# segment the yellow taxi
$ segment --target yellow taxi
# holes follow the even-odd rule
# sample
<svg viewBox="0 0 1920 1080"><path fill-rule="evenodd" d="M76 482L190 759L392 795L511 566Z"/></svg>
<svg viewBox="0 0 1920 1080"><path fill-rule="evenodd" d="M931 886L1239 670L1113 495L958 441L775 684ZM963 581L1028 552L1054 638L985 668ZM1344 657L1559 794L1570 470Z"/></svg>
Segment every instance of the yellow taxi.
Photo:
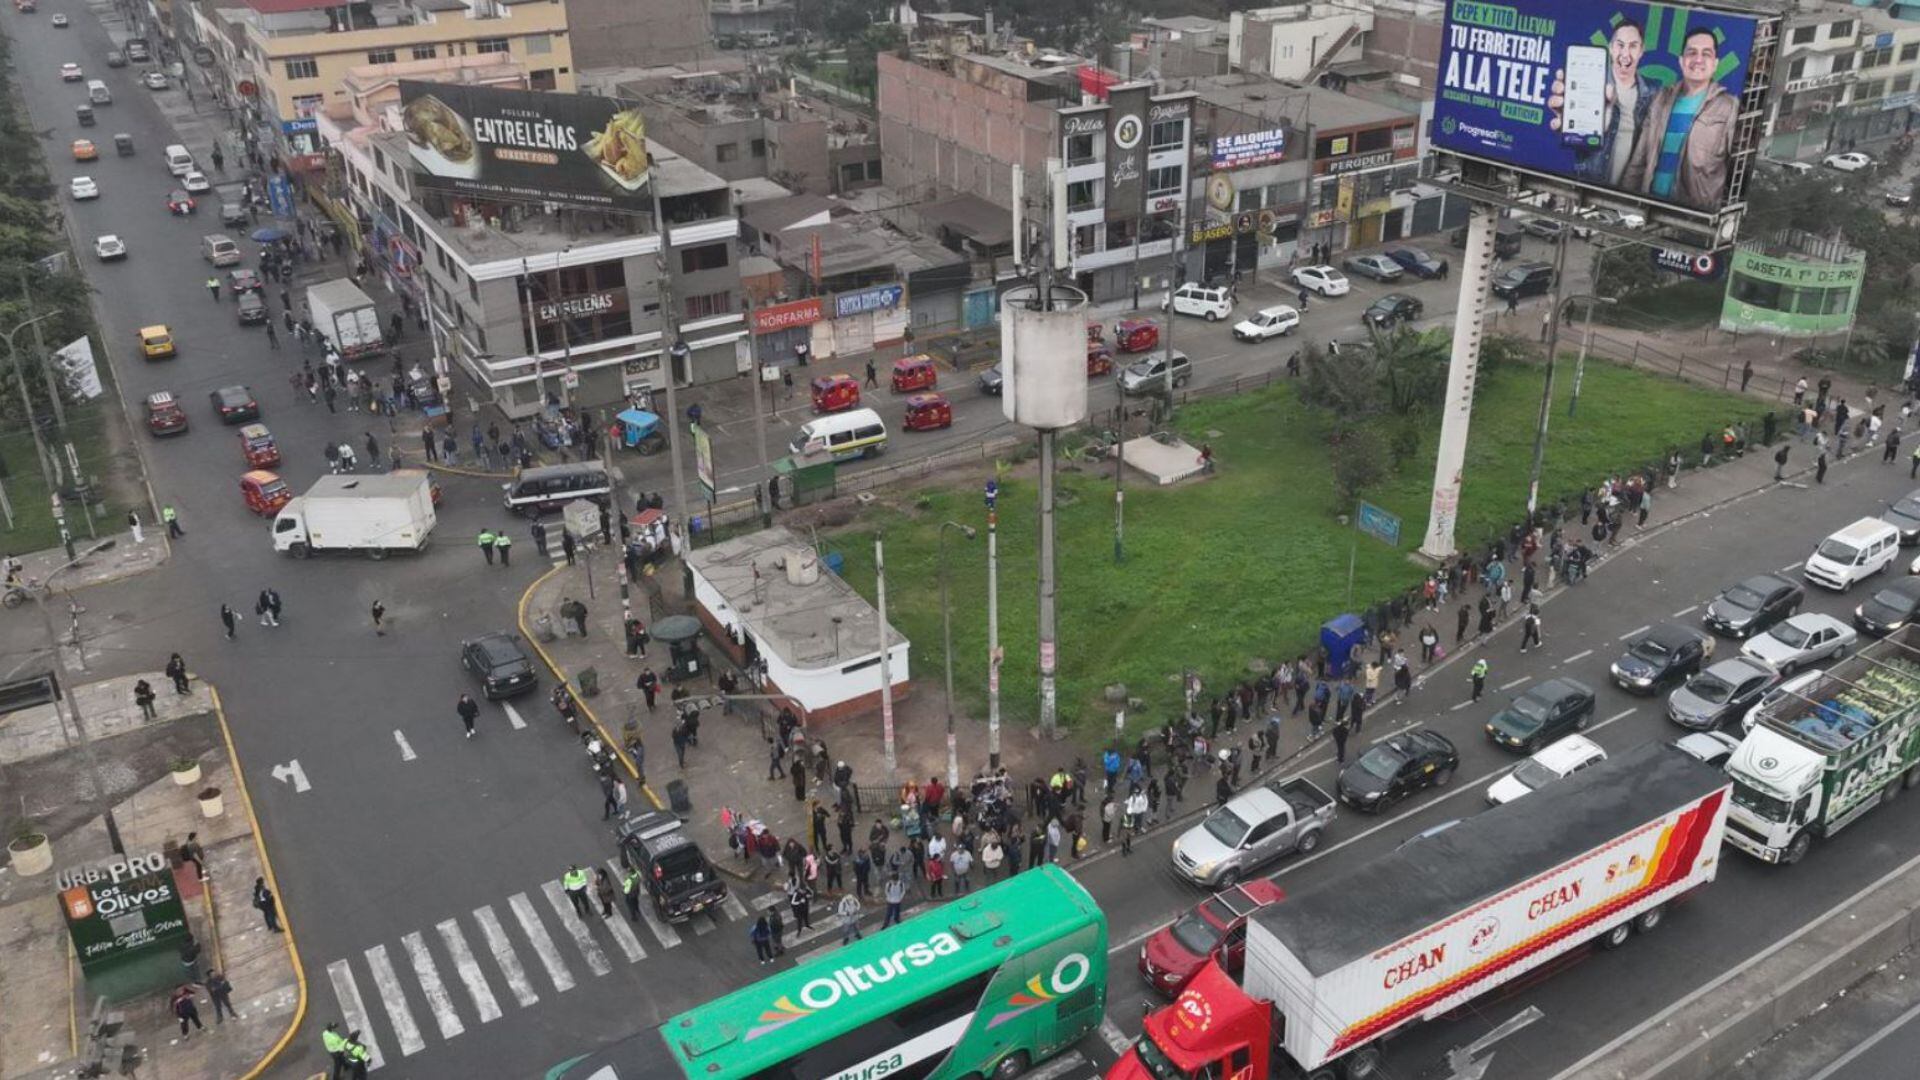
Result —
<svg viewBox="0 0 1920 1080"><path fill-rule="evenodd" d="M82 138L72 141L72 154L74 159L78 161L88 161L97 160L98 152L94 143L88 139Z"/></svg>
<svg viewBox="0 0 1920 1080"><path fill-rule="evenodd" d="M144 327L137 333L142 354L146 359L156 359L176 356L176 345L168 326L163 324Z"/></svg>

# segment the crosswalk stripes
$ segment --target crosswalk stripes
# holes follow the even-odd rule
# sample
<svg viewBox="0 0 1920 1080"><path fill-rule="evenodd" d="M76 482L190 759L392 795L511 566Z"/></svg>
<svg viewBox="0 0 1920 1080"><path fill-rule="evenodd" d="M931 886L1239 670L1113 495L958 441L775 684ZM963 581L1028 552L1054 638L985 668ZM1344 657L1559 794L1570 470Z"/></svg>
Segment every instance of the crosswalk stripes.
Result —
<svg viewBox="0 0 1920 1080"><path fill-rule="evenodd" d="M664 947L671 948L678 946L682 939L674 928L659 917L648 897L642 895L638 906L642 917L655 937ZM617 880L623 880L624 872L617 859L608 859L607 864ZM712 920L703 920L710 925Z"/></svg>
<svg viewBox="0 0 1920 1080"><path fill-rule="evenodd" d="M475 944L458 916L435 921L432 933L413 931L399 937L406 963L398 964L387 943L364 949L364 962L374 984L374 995L364 999L349 957L332 961L326 966L346 1031L358 1031L369 1052L369 1068L378 1069L386 1063L373 1022L384 1020L380 1032L403 1058L425 1050L429 1039L414 1011L424 1000L435 1033L447 1041L468 1032L470 1023L485 1024L503 1017L502 1000L495 995L501 980L522 1009L539 1003L541 995L521 958L516 940L525 940L558 993L574 988L576 977L529 890L506 898L519 932L513 935L493 905L483 905L470 911L481 940ZM549 880L538 887L579 957L596 977L612 973L611 953L591 924L602 921L621 959L637 964L648 957L644 934L620 912L600 920L577 917L559 881ZM688 924L696 935L709 933L722 923L751 918L747 904L731 893L720 906L697 915ZM640 912L649 933L667 950L684 944L686 927L675 928L644 900ZM837 921L826 915L812 932L794 938L795 943L837 931ZM768 910L785 899L778 893L751 901L754 910ZM432 942L436 937L444 953L436 957ZM609 860L608 868L619 874L618 860Z"/></svg>
<svg viewBox="0 0 1920 1080"><path fill-rule="evenodd" d="M592 972L597 976L604 976L612 970L605 954L594 940L583 922L576 916L571 902L565 895L560 882L550 880L542 884L542 890L562 925L573 939Z"/></svg>
<svg viewBox="0 0 1920 1080"><path fill-rule="evenodd" d="M388 957L386 946L382 944L366 949L365 955L390 1023L394 1027L402 1056L410 1056L424 1048L424 1040L408 1006L399 978Z"/></svg>
<svg viewBox="0 0 1920 1080"><path fill-rule="evenodd" d="M369 1053L369 1069L379 1069L384 1061L370 1023L367 1011L347 960L335 960L328 965L328 972L345 1025L345 1033L360 1032L359 1040Z"/></svg>
<svg viewBox="0 0 1920 1080"><path fill-rule="evenodd" d="M453 1006L451 996L440 976L435 962L420 933L414 932L402 936L402 944L413 966L416 978L424 992L431 1012L443 1039L450 1039L464 1032L464 1026Z"/></svg>
<svg viewBox="0 0 1920 1080"><path fill-rule="evenodd" d="M451 918L436 924L436 929L455 965L455 972L471 997L482 1024L501 1018L502 1012L484 975L457 922Z"/></svg>
<svg viewBox="0 0 1920 1080"><path fill-rule="evenodd" d="M529 1007L538 1002L539 998L532 985L497 916L490 906L482 906L473 912L475 920L480 926L489 948L499 965L516 1000L521 1007Z"/></svg>
<svg viewBox="0 0 1920 1080"><path fill-rule="evenodd" d="M553 941L540 921L530 900L525 893L515 893L508 901L522 929L534 946L536 953L558 992L564 992L574 987L574 980L570 972L561 961Z"/></svg>

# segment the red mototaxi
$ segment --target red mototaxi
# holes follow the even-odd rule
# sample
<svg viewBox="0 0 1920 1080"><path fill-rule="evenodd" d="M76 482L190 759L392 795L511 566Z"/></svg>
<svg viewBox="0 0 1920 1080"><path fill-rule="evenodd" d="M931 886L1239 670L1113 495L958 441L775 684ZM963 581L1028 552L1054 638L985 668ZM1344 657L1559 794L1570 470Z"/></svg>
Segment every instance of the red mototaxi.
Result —
<svg viewBox="0 0 1920 1080"><path fill-rule="evenodd" d="M817 413L832 413L859 407L861 398L860 383L849 373L837 373L813 379L811 384L812 409Z"/></svg>
<svg viewBox="0 0 1920 1080"><path fill-rule="evenodd" d="M274 515L292 499L293 493L290 487L275 473L265 470L253 470L242 475L239 485L247 508L255 514L265 517Z"/></svg>
<svg viewBox="0 0 1920 1080"><path fill-rule="evenodd" d="M901 393L933 389L937 384L937 369L931 357L924 354L899 358L893 363L891 375L891 389L897 393Z"/></svg>
<svg viewBox="0 0 1920 1080"><path fill-rule="evenodd" d="M1087 351L1086 372L1089 378L1108 375L1112 373L1114 366L1112 350L1103 344L1090 344Z"/></svg>
<svg viewBox="0 0 1920 1080"><path fill-rule="evenodd" d="M912 395L907 399L903 425L909 431L946 429L953 424L951 404L945 395L937 392L927 392Z"/></svg>
<svg viewBox="0 0 1920 1080"><path fill-rule="evenodd" d="M1155 321L1144 319L1124 319L1115 324L1115 343L1118 350L1123 353L1137 353L1150 351L1158 346L1160 338L1160 328Z"/></svg>
<svg viewBox="0 0 1920 1080"><path fill-rule="evenodd" d="M274 439L267 428L263 424L252 423L239 428L238 435L246 463L252 468L263 469L281 464L282 458Z"/></svg>

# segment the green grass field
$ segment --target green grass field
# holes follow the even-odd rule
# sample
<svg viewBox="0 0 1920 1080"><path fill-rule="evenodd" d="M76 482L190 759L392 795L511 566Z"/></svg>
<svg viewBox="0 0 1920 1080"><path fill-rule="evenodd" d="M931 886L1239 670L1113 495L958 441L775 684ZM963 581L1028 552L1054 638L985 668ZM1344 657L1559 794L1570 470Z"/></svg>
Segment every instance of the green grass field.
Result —
<svg viewBox="0 0 1920 1080"><path fill-rule="evenodd" d="M1343 610L1353 532L1340 525L1319 419L1284 386L1191 405L1176 420L1191 442L1211 441L1221 466L1213 480L1151 490L1130 476L1126 497L1126 560L1115 564L1113 474L1078 465L1062 470L1057 518L1060 709L1063 724L1108 731L1113 718L1101 689L1118 682L1149 705L1129 727L1162 723L1178 703L1178 673L1194 667L1211 687L1240 677L1249 658L1291 656L1315 641L1319 624ZM985 714L987 637L983 472L960 485L888 494L827 544L846 555L846 575L867 597L873 597L873 531L885 533L891 621L913 639L912 677L934 687L942 676L938 535L943 520L981 527L977 540L948 532L957 707L974 716ZM1669 444L1693 445L1707 427L1757 410L1732 396L1595 362L1587 366L1578 419L1565 417L1571 370L1563 365L1542 490L1543 500L1661 455ZM1463 544L1503 527L1523 509L1540 388L1538 368L1512 368L1482 373L1457 534ZM1004 654L1002 709L1008 724L1031 724L1037 716L1037 514L1031 465L1001 476L999 544L1000 630ZM1403 518L1400 550L1361 536L1355 566L1355 605L1363 606L1418 581L1423 569L1407 556L1424 537L1438 416L1428 418L1419 449L1397 476L1366 497Z"/></svg>

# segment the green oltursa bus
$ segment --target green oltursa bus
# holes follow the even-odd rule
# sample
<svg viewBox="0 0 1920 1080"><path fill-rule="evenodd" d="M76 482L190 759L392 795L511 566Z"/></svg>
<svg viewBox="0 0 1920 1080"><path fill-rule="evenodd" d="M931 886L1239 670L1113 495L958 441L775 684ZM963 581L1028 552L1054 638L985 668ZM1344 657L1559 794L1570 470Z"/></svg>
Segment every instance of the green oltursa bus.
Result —
<svg viewBox="0 0 1920 1080"><path fill-rule="evenodd" d="M1092 897L1067 873L1051 865L1022 873L670 1019L665 1024L549 1070L549 1080L1006 1080L1066 1049L1100 1024L1104 1012L1107 944L1106 920Z"/></svg>

